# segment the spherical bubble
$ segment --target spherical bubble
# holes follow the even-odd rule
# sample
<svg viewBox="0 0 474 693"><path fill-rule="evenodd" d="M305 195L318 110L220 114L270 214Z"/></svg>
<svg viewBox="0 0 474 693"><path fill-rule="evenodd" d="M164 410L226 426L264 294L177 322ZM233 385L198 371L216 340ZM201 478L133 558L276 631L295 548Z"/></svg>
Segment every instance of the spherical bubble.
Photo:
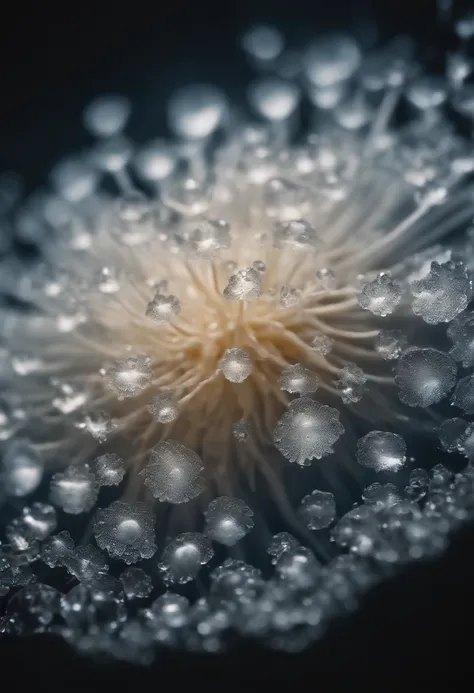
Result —
<svg viewBox="0 0 474 693"><path fill-rule="evenodd" d="M431 348L419 348L413 347L404 352L397 362L396 373L394 380L399 389L399 397L402 402L413 407L427 407L439 402L449 393L454 386L456 381L457 370L455 362L447 353Z"/></svg>
<svg viewBox="0 0 474 693"><path fill-rule="evenodd" d="M175 170L177 163L177 154L171 144L161 138L147 143L137 154L134 160L134 166L137 173L144 181L158 182L167 179Z"/></svg>
<svg viewBox="0 0 474 693"><path fill-rule="evenodd" d="M305 73L310 82L319 87L328 87L350 78L359 67L361 60L361 55L359 47L352 37L342 34L333 34L319 38L309 45L303 57Z"/></svg>
<svg viewBox="0 0 474 693"><path fill-rule="evenodd" d="M172 392L162 392L155 396L154 396L148 408L153 417L160 423L165 424L176 420L179 414L179 406L174 400Z"/></svg>
<svg viewBox="0 0 474 693"><path fill-rule="evenodd" d="M219 365L225 378L232 383L241 383L249 377L252 372L252 360L250 355L244 350L240 348L232 348L226 350L219 362Z"/></svg>
<svg viewBox="0 0 474 693"><path fill-rule="evenodd" d="M197 453L181 443L171 440L158 443L152 450L149 463L140 473L144 480L145 485L152 491L154 498L176 504L185 503L199 495L204 489L204 481L201 474L204 468L201 459Z"/></svg>
<svg viewBox="0 0 474 693"><path fill-rule="evenodd" d="M165 548L159 562L158 567L162 574L162 578L166 584L175 583L184 584L194 579L202 566L209 562L214 553L209 540L205 535L194 532L187 532L179 535L169 542Z"/></svg>
<svg viewBox="0 0 474 693"><path fill-rule="evenodd" d="M223 293L224 297L228 300L249 300L257 298L261 295L261 280L260 273L252 267L249 267L239 271L231 276L227 285Z"/></svg>
<svg viewBox="0 0 474 693"><path fill-rule="evenodd" d="M412 82L409 86L406 94L408 101L420 110L426 110L436 108L440 106L446 101L448 93L447 84L443 78L424 75L418 78Z"/></svg>
<svg viewBox="0 0 474 693"><path fill-rule="evenodd" d="M372 431L357 441L357 462L363 466L371 468L378 472L383 471L398 471L406 462L406 444L402 437L390 432Z"/></svg>
<svg viewBox="0 0 474 693"><path fill-rule="evenodd" d="M43 461L32 445L31 442L25 439L16 439L9 444L4 453L2 463L0 467L0 476L3 487L7 495L21 497L28 495L34 491L39 485L43 477L44 465Z"/></svg>
<svg viewBox="0 0 474 693"><path fill-rule="evenodd" d="M129 162L133 154L133 148L130 142L125 138L121 136L116 136L109 139L102 140L95 148L93 152L93 158L97 167L106 172L114 174L123 170Z"/></svg>
<svg viewBox="0 0 474 693"><path fill-rule="evenodd" d="M91 102L85 109L83 113L84 126L94 135L100 137L109 137L120 133L124 128L128 120L131 110L131 106L130 102L126 97L118 95L108 95L99 97Z"/></svg>
<svg viewBox="0 0 474 693"><path fill-rule="evenodd" d="M333 445L345 430L339 420L339 412L335 409L303 397L292 402L275 427L273 439L278 450L291 462L295 462L303 466L309 464L312 459L319 459L333 452Z"/></svg>
<svg viewBox="0 0 474 693"><path fill-rule="evenodd" d="M280 32L274 27L267 25L254 25L246 32L242 38L242 46L246 53L252 58L261 61L271 61L276 59L280 54L284 47L284 39Z"/></svg>
<svg viewBox="0 0 474 693"><path fill-rule="evenodd" d="M93 473L89 470L87 466L79 466L71 465L63 472L58 472L53 475L50 486L50 499L53 504L61 507L64 512L71 514L78 514L86 512L92 509L96 502L99 490L99 485Z"/></svg>
<svg viewBox="0 0 474 693"><path fill-rule="evenodd" d="M61 162L54 167L50 175L52 183L57 192L69 202L74 204L80 202L94 193L98 182L98 174L91 164L84 159L76 158L78 159L67 159Z"/></svg>
<svg viewBox="0 0 474 693"><path fill-rule="evenodd" d="M215 499L210 503L205 513L206 523L206 532L213 540L218 542L227 546L233 546L239 541L254 527L253 514L252 510L240 499L223 496Z"/></svg>
<svg viewBox="0 0 474 693"><path fill-rule="evenodd" d="M401 300L402 296L402 291L399 285L391 279L388 274L380 274L375 280L364 285L360 293L357 298L360 307L378 316L384 317L392 313Z"/></svg>
<svg viewBox="0 0 474 693"><path fill-rule="evenodd" d="M96 478L101 486L115 486L120 484L124 477L125 473L125 467L124 460L114 453L107 453L95 458L93 467Z"/></svg>
<svg viewBox="0 0 474 693"><path fill-rule="evenodd" d="M249 100L256 112L264 118L270 121L283 121L290 117L297 108L300 98L300 90L296 84L274 77L267 77L254 82L249 89Z"/></svg>
<svg viewBox="0 0 474 693"><path fill-rule="evenodd" d="M131 356L121 361L117 362L107 370L105 376L107 380L108 387L115 392L119 399L136 396L145 390L150 384L153 376L153 372L150 368L150 358L141 356Z"/></svg>
<svg viewBox="0 0 474 693"><path fill-rule="evenodd" d="M131 504L120 501L115 501L108 507L97 511L93 521L93 533L99 548L106 550L112 558L118 558L128 564L135 563L141 559L149 559L157 551L154 542L154 516L147 506L142 503Z"/></svg>
<svg viewBox="0 0 474 693"><path fill-rule="evenodd" d="M280 385L281 389L293 394L296 393L303 395L305 395L316 392L320 383L319 377L312 371L303 367L302 364L296 364L285 369L280 376Z"/></svg>
<svg viewBox="0 0 474 693"><path fill-rule="evenodd" d="M307 527L311 530L318 530L326 528L334 521L336 514L336 507L334 495L331 493L318 490L314 490L311 494L304 496L300 504L298 511L299 516Z"/></svg>
<svg viewBox="0 0 474 693"><path fill-rule="evenodd" d="M182 88L173 94L168 104L168 120L170 127L177 136L186 139L204 139L211 135L222 123L227 111L227 101L222 92L214 86L202 84L194 84Z"/></svg>

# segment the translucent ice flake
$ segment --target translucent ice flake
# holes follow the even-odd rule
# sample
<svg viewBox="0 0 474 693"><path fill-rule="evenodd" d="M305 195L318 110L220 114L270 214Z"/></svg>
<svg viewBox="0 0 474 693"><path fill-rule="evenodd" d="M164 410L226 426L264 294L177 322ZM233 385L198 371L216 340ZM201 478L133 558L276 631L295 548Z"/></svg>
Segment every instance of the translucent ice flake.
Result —
<svg viewBox="0 0 474 693"><path fill-rule="evenodd" d="M362 494L362 498L364 502L370 505L373 505L378 508L381 508L393 505L401 501L401 496L397 488L394 484L388 483L383 485L376 481L375 483L371 484L365 488Z"/></svg>
<svg viewBox="0 0 474 693"><path fill-rule="evenodd" d="M68 571L72 575L80 581L87 581L95 579L107 574L109 570L109 566L105 557L96 547L89 545L78 546L73 552L65 555L62 564Z"/></svg>
<svg viewBox="0 0 474 693"><path fill-rule="evenodd" d="M142 503L131 504L120 501L115 501L108 507L97 511L93 523L93 533L99 547L107 551L111 557L123 560L127 564L135 563L141 559L147 559L154 555L156 548L154 541L154 517L151 511Z"/></svg>
<svg viewBox="0 0 474 693"><path fill-rule="evenodd" d="M299 304L303 295L301 290L299 289L283 285L280 290L279 304L283 308L290 308Z"/></svg>
<svg viewBox="0 0 474 693"><path fill-rule="evenodd" d="M166 592L157 598L151 605L149 610L153 616L157 620L160 625L164 624L169 627L175 629L181 628L189 623L189 616L190 604L188 599L181 595L170 592Z"/></svg>
<svg viewBox="0 0 474 693"><path fill-rule="evenodd" d="M365 310L367 310L378 316L384 317L392 313L400 302L402 297L402 291L400 286L396 282L392 280L388 274L382 273L374 280L366 284L362 289L358 297L358 304Z"/></svg>
<svg viewBox="0 0 474 693"><path fill-rule="evenodd" d="M253 511L240 499L223 496L212 500L205 513L206 521L206 532L213 540L228 546L232 546L242 539L254 526L254 522L252 519Z"/></svg>
<svg viewBox="0 0 474 693"><path fill-rule="evenodd" d="M301 184L285 178L271 178L264 183L263 192L265 209L267 214L270 218L285 222L285 221L292 222L306 216L310 209L310 195L307 188ZM306 235L308 239L315 236L304 222L302 226L296 225L292 233L290 228L286 237L291 242L291 237L295 230L298 238L298 227L302 233L300 237L302 241Z"/></svg>
<svg viewBox="0 0 474 693"><path fill-rule="evenodd" d="M471 297L472 293L471 281L464 266L453 262L449 262L441 265L434 261L428 276L421 280L412 282L410 287L411 293L415 297L412 304L412 309L415 314L421 316L426 323L435 324L451 321L466 308Z"/></svg>
<svg viewBox="0 0 474 693"><path fill-rule="evenodd" d="M401 436L390 432L372 431L357 441L357 461L363 466L371 468L378 472L383 471L397 471L406 463L406 446L405 442Z"/></svg>
<svg viewBox="0 0 474 693"><path fill-rule="evenodd" d="M173 320L181 311L181 304L178 298L173 295L166 295L159 292L154 297L152 301L148 303L146 310L146 316L158 323L167 323Z"/></svg>
<svg viewBox="0 0 474 693"><path fill-rule="evenodd" d="M241 419L234 423L232 427L232 432L235 439L240 443L245 443L249 439L251 431L249 423L245 419Z"/></svg>
<svg viewBox="0 0 474 693"><path fill-rule="evenodd" d="M63 530L56 535L50 537L43 543L41 553L41 559L45 564L51 568L63 565L65 561L73 552L75 547L73 539L67 531Z"/></svg>
<svg viewBox="0 0 474 693"><path fill-rule="evenodd" d="M107 453L96 458L93 464L93 469L98 483L102 486L115 486L120 484L124 477L125 471L124 460L114 453Z"/></svg>
<svg viewBox="0 0 474 693"><path fill-rule="evenodd" d="M167 392L162 392L152 398L151 403L148 408L154 419L160 423L165 424L173 421L179 416L179 409L178 405L174 399L172 391L165 391Z"/></svg>
<svg viewBox="0 0 474 693"><path fill-rule="evenodd" d="M399 358L401 354L406 348L408 344L406 336L399 330L381 330L376 338L374 346L377 353L385 360L394 360Z"/></svg>
<svg viewBox="0 0 474 693"><path fill-rule="evenodd" d="M77 633L96 633L96 637L103 641L106 635L117 630L119 623L126 620L126 612L123 604L124 600L120 582L109 576L103 576L89 581L84 581L74 587L66 594L62 596L60 609L62 617L68 625ZM83 642L82 647L87 650L87 643Z"/></svg>
<svg viewBox="0 0 474 693"><path fill-rule="evenodd" d="M0 480L7 495L22 497L30 494L38 487L43 477L44 465L43 460L33 446L31 442L25 439L17 439L9 443L3 454L3 458L0 468Z"/></svg>
<svg viewBox="0 0 474 693"><path fill-rule="evenodd" d="M311 347L320 354L324 356L328 355L331 351L334 345L334 341L330 336L323 334L319 334L321 335L316 335L311 343Z"/></svg>
<svg viewBox="0 0 474 693"><path fill-rule="evenodd" d="M463 312L456 319L452 321L447 330L447 335L453 341L453 346L450 351L451 356L457 361L462 363L463 367L469 368L474 366L474 313L470 312Z"/></svg>
<svg viewBox="0 0 474 693"><path fill-rule="evenodd" d="M321 566L315 556L308 548L302 546L286 550L276 562L275 569L280 578L297 589L308 589L315 585L321 571Z"/></svg>
<svg viewBox="0 0 474 693"><path fill-rule="evenodd" d="M298 540L292 535L287 532L280 532L273 536L271 541L267 548L267 552L272 558L272 563L275 564L283 553L289 550L295 549L300 546Z"/></svg>
<svg viewBox="0 0 474 693"><path fill-rule="evenodd" d="M141 356L132 356L117 362L107 370L105 376L107 381L108 387L114 391L119 399L136 396L146 389L150 385L153 375L153 373L150 367L151 360L149 357Z"/></svg>
<svg viewBox="0 0 474 693"><path fill-rule="evenodd" d="M58 472L53 475L50 486L50 499L53 504L58 506L65 512L71 514L78 514L90 511L95 504L98 496L99 489L99 485L95 476L87 466L70 465L64 472Z"/></svg>
<svg viewBox="0 0 474 693"><path fill-rule="evenodd" d="M294 366L290 366L283 371L280 378L280 385L281 389L293 394L296 393L303 395L307 395L316 392L319 386L320 380L318 376L314 372L303 367L302 364L295 364Z"/></svg>
<svg viewBox="0 0 474 693"><path fill-rule="evenodd" d="M399 397L402 402L413 407L427 407L439 402L446 397L455 384L457 372L456 364L448 354L432 348L419 348L413 347L404 352L398 361L394 380L399 389Z"/></svg>
<svg viewBox="0 0 474 693"><path fill-rule="evenodd" d="M120 577L126 597L130 600L135 599L141 599L149 596L153 588L151 577L142 569L137 567L130 567L123 572Z"/></svg>
<svg viewBox="0 0 474 693"><path fill-rule="evenodd" d="M469 415L474 413L474 375L469 375L459 380L455 388L452 399L452 404L462 410Z"/></svg>
<svg viewBox="0 0 474 693"><path fill-rule="evenodd" d="M346 404L350 404L358 402L363 396L365 389L365 384L367 380L367 377L360 367L354 364L349 364L344 366L339 373L339 377L335 382L335 384L340 393L342 401Z"/></svg>
<svg viewBox="0 0 474 693"><path fill-rule="evenodd" d="M241 383L249 377L252 371L252 360L250 354L246 351L240 348L232 348L226 350L220 360L219 365L225 378L232 383Z"/></svg>
<svg viewBox="0 0 474 693"><path fill-rule="evenodd" d="M220 220L204 220L192 226L187 239L192 250L199 256L209 258L213 258L222 250L229 249L231 245L230 225L226 221Z"/></svg>
<svg viewBox="0 0 474 693"><path fill-rule="evenodd" d="M418 502L426 496L429 486L429 476L427 470L421 469L414 469L410 474L409 481L404 490L404 496L413 502Z"/></svg>
<svg viewBox="0 0 474 693"><path fill-rule="evenodd" d="M172 440L168 440L159 443L153 448L148 465L140 473L144 480L145 485L152 491L154 498L176 504L188 502L200 494L204 489L204 481L202 474L204 467L198 454L183 444Z"/></svg>
<svg viewBox="0 0 474 693"><path fill-rule="evenodd" d="M104 443L107 439L109 435L117 426L117 422L109 417L109 415L105 412L102 411L95 414L86 416L83 421L77 423L76 427L82 430L84 430L96 440L100 443Z"/></svg>
<svg viewBox="0 0 474 693"><path fill-rule="evenodd" d="M334 521L336 514L336 507L334 495L331 493L318 490L314 490L311 494L304 496L300 504L298 511L299 516L310 530L319 530L328 527Z"/></svg>
<svg viewBox="0 0 474 693"><path fill-rule="evenodd" d="M187 532L179 535L169 542L162 554L158 567L161 572L165 584L177 583L184 584L194 579L202 566L209 562L213 555L213 551L209 540L205 535L194 532Z"/></svg>
<svg viewBox="0 0 474 693"><path fill-rule="evenodd" d="M345 431L339 420L339 412L335 409L304 397L290 403L288 410L279 421L274 429L273 440L278 450L291 462L295 462L303 466L309 464L312 459L319 459L333 452L333 445Z"/></svg>
<svg viewBox="0 0 474 693"><path fill-rule="evenodd" d="M26 541L31 540L44 541L56 529L57 523L56 512L54 508L50 505L38 502L34 502L30 507L24 507L20 516L11 521L9 526L10 530L17 538L17 544L22 538Z"/></svg>
<svg viewBox="0 0 474 693"><path fill-rule="evenodd" d="M259 272L253 267L249 267L239 271L231 276L228 283L223 292L224 297L228 300L251 300L259 297L261 293L261 277Z"/></svg>
<svg viewBox="0 0 474 693"><path fill-rule="evenodd" d="M279 248L287 247L289 249L297 249L306 250L317 247L321 244L321 239L310 223L301 219L296 220L282 221L275 223L273 230L273 243L274 247Z"/></svg>

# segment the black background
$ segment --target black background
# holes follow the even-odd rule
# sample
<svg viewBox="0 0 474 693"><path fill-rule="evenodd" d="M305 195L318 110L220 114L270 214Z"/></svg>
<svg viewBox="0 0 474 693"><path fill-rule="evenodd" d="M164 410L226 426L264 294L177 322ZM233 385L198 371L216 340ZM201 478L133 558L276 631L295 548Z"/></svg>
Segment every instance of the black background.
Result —
<svg viewBox="0 0 474 693"><path fill-rule="evenodd" d="M265 21L281 28L290 39L299 40L326 29L361 27L374 18L383 36L402 32L413 33L425 47L435 52L444 50L446 38L436 25L434 0L376 0L361 2L340 0L282 1L153 0L148 3L129 1L121 4L24 2L4 1L0 14L0 170L15 170L24 175L28 189L39 184L57 159L88 144L87 135L81 131L81 110L90 99L103 92L122 92L132 97L139 110L131 120L132 135L138 139L165 131L164 104L173 88L194 80L216 82L237 98L243 93L248 72L238 49L238 36L254 22ZM120 691L151 687L156 691L261 690L389 690L402 687L424 690L472 689L474 628L474 533L468 529L454 543L447 556L433 565L413 567L400 579L377 590L355 617L335 627L311 652L296 656L265 652L249 644L230 654L215 657L184 654L166 655L151 669L87 662L76 657L65 645L51 638L5 639L0 640L0 690Z"/></svg>

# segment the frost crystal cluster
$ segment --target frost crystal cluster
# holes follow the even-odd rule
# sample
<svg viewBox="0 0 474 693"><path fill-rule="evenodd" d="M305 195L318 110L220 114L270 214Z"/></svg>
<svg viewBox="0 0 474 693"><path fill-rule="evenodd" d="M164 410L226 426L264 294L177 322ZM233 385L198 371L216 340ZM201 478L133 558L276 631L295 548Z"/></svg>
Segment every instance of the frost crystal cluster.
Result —
<svg viewBox="0 0 474 693"><path fill-rule="evenodd" d="M137 144L126 134L131 105L124 96L103 96L85 108L83 122L93 139L91 147L57 164L50 175L48 187L20 203L13 199L10 179L2 177L2 227L13 229L15 243L0 262L0 374L2 389L0 404L0 597L5 598L0 633L56 632L81 651L148 663L159 646L219 651L240 636L257 638L276 648L303 649L320 635L334 616L355 608L367 589L408 562L443 552L454 529L474 516L474 315L472 311L474 255L474 147L468 131L474 127L474 104L469 47L474 25L469 19L454 24L461 46L447 57L443 76L421 63L415 44L400 38L366 55L351 35L320 36L298 53L286 48L281 32L269 26L252 27L243 38L243 48L258 73L248 92L248 115L215 86L195 84L176 91L167 107L172 138ZM429 464L415 458L418 438L435 449ZM348 476L361 487L357 504L343 492ZM468 464L456 474L444 464L450 454ZM34 256L14 253L18 243L37 248ZM47 570L62 571L65 583L58 586ZM302 108L310 115L304 128L299 119Z"/></svg>

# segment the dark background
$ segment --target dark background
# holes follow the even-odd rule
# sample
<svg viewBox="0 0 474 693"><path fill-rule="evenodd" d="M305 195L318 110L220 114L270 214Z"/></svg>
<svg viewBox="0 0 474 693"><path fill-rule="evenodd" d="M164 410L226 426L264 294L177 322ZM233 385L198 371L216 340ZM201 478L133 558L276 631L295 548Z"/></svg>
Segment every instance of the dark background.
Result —
<svg viewBox="0 0 474 693"><path fill-rule="evenodd" d="M194 80L216 82L237 99L244 93L248 70L238 48L238 35L258 20L274 24L296 42L326 29L339 28L367 32L374 19L382 37L411 32L431 53L442 52L450 40L436 23L435 0L324 0L250 1L174 0L134 1L121 4L25 2L5 0L0 11L0 170L15 170L25 176L28 190L41 183L56 160L88 144L88 137L81 129L81 109L91 99L104 92L119 92L129 95L138 106L131 121L131 135L136 139L166 132L164 102L175 87ZM165 656L151 669L88 662L76 657L65 645L51 638L5 639L0 640L0 690L120 691L153 685L153 690L192 691L227 690L390 690L398 687L451 691L471 687L474 670L473 636L474 624L474 531L467 529L454 543L447 556L433 565L415 566L398 580L378 589L354 617L338 625L311 652L296 656L267 652L245 643L240 651L214 657L179 653Z"/></svg>

